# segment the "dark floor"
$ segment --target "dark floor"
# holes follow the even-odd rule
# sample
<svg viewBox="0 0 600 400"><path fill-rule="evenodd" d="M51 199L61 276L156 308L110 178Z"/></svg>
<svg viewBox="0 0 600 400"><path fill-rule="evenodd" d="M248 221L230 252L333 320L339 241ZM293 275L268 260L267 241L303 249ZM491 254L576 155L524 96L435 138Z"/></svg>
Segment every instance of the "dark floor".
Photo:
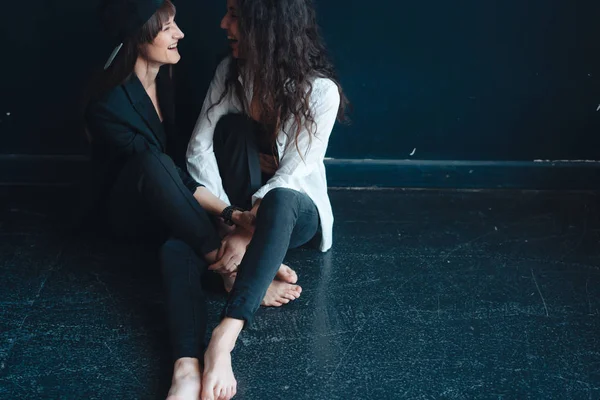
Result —
<svg viewBox="0 0 600 400"><path fill-rule="evenodd" d="M574 193L412 191L331 191L336 218L335 248L325 255L304 249L289 254L289 264L298 270L304 291L299 301L280 309L261 309L251 330L244 332L232 358L239 387L238 399L600 399L600 200L597 195ZM0 188L0 399L162 399L168 390L171 368L160 280L152 254L137 248L127 250L87 236L67 238L56 211L70 208L67 189ZM224 297L214 292L210 305L212 324L216 323Z"/></svg>

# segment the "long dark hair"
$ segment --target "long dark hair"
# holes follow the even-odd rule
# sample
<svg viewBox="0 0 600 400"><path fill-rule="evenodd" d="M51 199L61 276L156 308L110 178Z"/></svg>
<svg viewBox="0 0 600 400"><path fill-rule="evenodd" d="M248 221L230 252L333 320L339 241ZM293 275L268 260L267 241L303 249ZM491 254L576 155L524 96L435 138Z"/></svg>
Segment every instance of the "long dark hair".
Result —
<svg viewBox="0 0 600 400"><path fill-rule="evenodd" d="M254 95L259 103L261 112L261 121L266 128L269 142L274 150L278 133L287 121L293 119L296 130L292 135L295 139L298 150L298 138L303 127L309 132L311 140L316 131L316 126L309 102L313 87L311 79L317 77L329 78L337 85L341 100L337 118L345 121L345 109L348 102L339 83L332 63L329 58L318 28L313 0L238 0L237 12L241 37L239 44L239 59L231 61L226 84L226 89L216 104L220 103L230 92L235 94L247 113L251 110L246 100L243 89L238 80L239 74L253 82Z"/></svg>
<svg viewBox="0 0 600 400"><path fill-rule="evenodd" d="M156 37L170 18L175 16L176 12L176 8L170 0L165 0L163 4L143 26L139 30L124 41L122 47L114 60L108 69L98 72L92 80L89 99L92 100L98 97L117 86L121 85L129 79L133 72L137 58L141 55L143 56L144 44L151 44Z"/></svg>

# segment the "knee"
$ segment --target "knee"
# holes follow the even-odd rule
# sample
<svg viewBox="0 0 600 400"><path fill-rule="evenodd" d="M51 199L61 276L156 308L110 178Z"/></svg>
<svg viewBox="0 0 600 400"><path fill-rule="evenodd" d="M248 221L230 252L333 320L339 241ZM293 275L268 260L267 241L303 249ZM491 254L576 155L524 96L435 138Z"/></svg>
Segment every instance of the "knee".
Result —
<svg viewBox="0 0 600 400"><path fill-rule="evenodd" d="M243 114L227 114L220 118L215 128L214 135L214 140L217 141L226 142L233 141L239 143L245 139L252 128L253 121L247 116Z"/></svg>
<svg viewBox="0 0 600 400"><path fill-rule="evenodd" d="M285 188L275 188L267 193L262 200L259 208L258 217L262 216L265 217L269 216L277 218L279 220L291 219L296 218L297 208L298 192L294 190Z"/></svg>
<svg viewBox="0 0 600 400"><path fill-rule="evenodd" d="M194 251L182 240L171 238L164 243L160 248L159 252L159 256L161 268L164 275L178 275L182 273L185 274L187 273L188 264L187 260L190 256L190 252Z"/></svg>

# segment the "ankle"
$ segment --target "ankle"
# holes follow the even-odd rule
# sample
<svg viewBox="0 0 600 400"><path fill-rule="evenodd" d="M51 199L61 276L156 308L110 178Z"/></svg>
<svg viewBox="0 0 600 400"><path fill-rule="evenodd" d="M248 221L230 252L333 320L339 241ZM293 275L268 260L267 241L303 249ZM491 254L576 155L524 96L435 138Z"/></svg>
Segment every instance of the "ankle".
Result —
<svg viewBox="0 0 600 400"><path fill-rule="evenodd" d="M231 352L244 325L244 321L230 318L226 318L212 331L211 340L209 346L211 348Z"/></svg>
<svg viewBox="0 0 600 400"><path fill-rule="evenodd" d="M181 358L175 361L174 368L174 374L173 372L174 377L191 376L200 374L200 366L198 358Z"/></svg>

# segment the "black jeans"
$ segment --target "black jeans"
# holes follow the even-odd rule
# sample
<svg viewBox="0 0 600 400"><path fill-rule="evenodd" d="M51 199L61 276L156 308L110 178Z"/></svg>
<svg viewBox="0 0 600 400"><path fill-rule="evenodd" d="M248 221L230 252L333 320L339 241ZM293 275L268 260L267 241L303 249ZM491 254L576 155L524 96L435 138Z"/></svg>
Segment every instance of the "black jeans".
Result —
<svg viewBox="0 0 600 400"><path fill-rule="evenodd" d="M174 359L185 357L202 358L207 317L206 302L201 283L208 266L203 255L217 248L220 242L211 219L185 187L166 156L146 155L139 161L133 160L124 168L111 196L110 207L113 226L130 237L167 230L171 237L160 247L160 262L165 285L169 327ZM249 324L285 256L288 249L303 245L314 237L319 228L319 216L315 205L309 197L294 190L277 188L271 191L264 197L258 212L254 236L240 265L235 284L222 315L244 320ZM255 122L243 115L227 115L217 123L214 138L214 148L225 191L233 204L249 208L252 194L262 184L256 135L259 128Z"/></svg>
<svg viewBox="0 0 600 400"><path fill-rule="evenodd" d="M208 214L200 205L182 181L171 158L165 154L148 151L132 157L121 171L110 191L108 202L108 217L110 226L117 237L130 240L145 240L163 237L165 234L175 236L190 244L197 254L204 255L220 247L220 239Z"/></svg>
<svg viewBox="0 0 600 400"><path fill-rule="evenodd" d="M319 230L319 217L317 209L313 202L307 195L291 189L283 188L275 188L265 195L258 210L254 235L239 266L235 283L221 316L245 320L245 328L249 325L267 290L283 261L288 249L298 247L310 241ZM224 188L233 203L250 209L251 195L268 179L261 173L259 159L259 149L257 137L261 132L261 126L245 115L231 114L223 117L219 122L214 135L213 144Z"/></svg>

